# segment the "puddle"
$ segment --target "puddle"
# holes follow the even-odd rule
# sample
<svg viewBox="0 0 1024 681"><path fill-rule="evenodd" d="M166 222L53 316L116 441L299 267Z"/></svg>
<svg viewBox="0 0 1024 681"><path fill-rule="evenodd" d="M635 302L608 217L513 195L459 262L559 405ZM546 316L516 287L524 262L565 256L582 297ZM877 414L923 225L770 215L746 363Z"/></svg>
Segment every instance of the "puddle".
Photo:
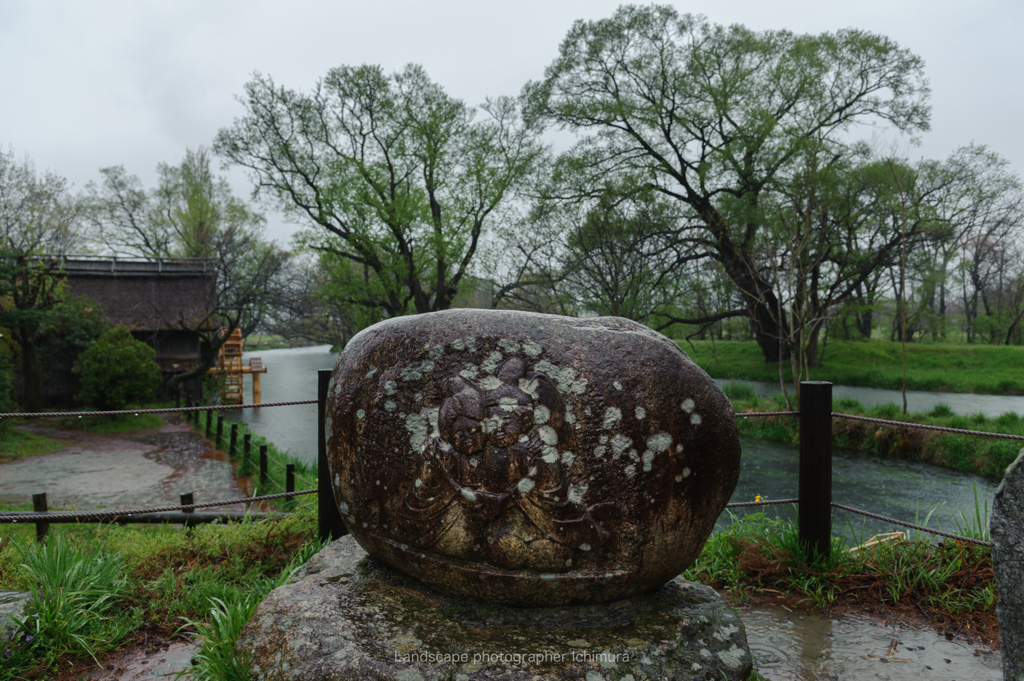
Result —
<svg viewBox="0 0 1024 681"><path fill-rule="evenodd" d="M759 607L739 610L746 628L748 643L756 661L756 669L769 681L819 681L825 679L860 680L918 681L922 678L956 681L1002 681L1001 654L972 646L960 641L949 641L932 630L883 625L866 620L854 618L831 619L817 614L793 614L777 608Z"/></svg>

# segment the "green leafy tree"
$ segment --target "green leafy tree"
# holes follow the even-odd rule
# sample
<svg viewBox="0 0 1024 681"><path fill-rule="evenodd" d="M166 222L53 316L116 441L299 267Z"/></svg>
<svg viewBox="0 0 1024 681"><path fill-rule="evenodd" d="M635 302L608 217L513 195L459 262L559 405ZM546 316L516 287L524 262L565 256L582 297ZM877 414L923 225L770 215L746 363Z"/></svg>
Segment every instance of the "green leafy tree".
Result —
<svg viewBox="0 0 1024 681"><path fill-rule="evenodd" d="M289 255L264 237L264 217L232 195L226 180L212 173L210 151L201 147L198 151L188 150L180 165L158 165L159 183L155 189L147 191L137 177L129 175L120 166L101 169L103 184L88 186L89 213L96 240L113 253L151 258L203 258L215 270L216 278L208 295L206 313L196 318L164 318L163 323L169 328L196 332L203 340L201 361L192 371L176 375L169 381L168 388L190 379L203 376L216 361L219 348L232 331L239 328L244 336L251 334L280 302L284 284L283 273Z"/></svg>
<svg viewBox="0 0 1024 681"><path fill-rule="evenodd" d="M134 338L123 324L109 330L80 354L75 364L74 371L79 374L81 387L76 397L79 402L103 410L114 410L123 409L129 404L139 404L152 399L161 382L161 374L155 359L155 351L147 344Z"/></svg>
<svg viewBox="0 0 1024 681"><path fill-rule="evenodd" d="M370 318L447 309L470 277L488 228L500 225L504 207L533 174L545 153L534 129L522 123L515 100L508 98L489 99L481 108L486 117L476 121L474 109L451 97L418 66L412 65L390 76L377 66L333 68L311 93L303 94L278 86L268 77L257 75L245 88L246 115L218 134L213 148L221 157L250 171L258 191L307 226L299 235L299 245L320 253L332 268L328 293L338 303L368 309Z"/></svg>
<svg viewBox="0 0 1024 681"><path fill-rule="evenodd" d="M642 177L650 189L678 202L688 217L679 228L691 231L694 248L708 251L736 285L767 362L780 358L785 314L772 285L759 266L765 197L787 183L801 162L808 141L826 146L833 154L846 155L854 124L886 124L909 135L929 128L929 112L922 60L886 37L851 29L813 36L781 31L754 32L740 25L716 26L699 16L681 15L668 6L622 6L610 19L575 22L541 81L530 83L524 89L526 119L552 124L583 135L578 144L555 164L558 174L573 176L580 193L602 186L602 179L625 168ZM679 319L685 323L704 323L708 319Z"/></svg>
<svg viewBox="0 0 1024 681"><path fill-rule="evenodd" d="M38 344L40 331L50 318L52 308L61 301L63 284L62 257L81 244L79 229L80 203L70 192L65 179L50 173L38 174L30 160L16 161L13 151L0 152L0 327L6 327L20 347L23 409L29 413L42 410L42 375Z"/></svg>
<svg viewBox="0 0 1024 681"><path fill-rule="evenodd" d="M53 307L50 317L40 333L39 344L42 354L49 358L61 358L71 355L76 356L111 327L109 320L101 305L95 301L82 297L68 296Z"/></svg>

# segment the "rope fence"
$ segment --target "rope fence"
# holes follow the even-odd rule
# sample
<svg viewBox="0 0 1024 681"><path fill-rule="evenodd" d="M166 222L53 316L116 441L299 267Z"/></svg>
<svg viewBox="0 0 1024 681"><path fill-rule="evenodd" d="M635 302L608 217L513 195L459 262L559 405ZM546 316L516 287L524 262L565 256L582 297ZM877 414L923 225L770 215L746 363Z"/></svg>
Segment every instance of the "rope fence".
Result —
<svg viewBox="0 0 1024 681"><path fill-rule="evenodd" d="M140 509L131 509L96 511L51 512L28 514L5 514L0 511L0 522L43 522L56 519L101 519L144 514L170 512L188 512L196 509L255 502L318 493L316 488L296 491L210 502L155 507Z"/></svg>
<svg viewBox="0 0 1024 681"><path fill-rule="evenodd" d="M0 413L0 419L7 418L37 418L129 415L170 413L225 411L252 408L261 408L313 404L317 404L319 400L303 400L252 404L226 405L207 405L188 407L174 407L150 409L119 410L105 411L67 412Z"/></svg>
<svg viewBox="0 0 1024 681"><path fill-rule="evenodd" d="M742 502L728 503L725 508L751 507L762 506L788 504L798 503L800 499L794 498L790 499L770 500L764 500L749 502Z"/></svg>
<svg viewBox="0 0 1024 681"><path fill-rule="evenodd" d="M248 503L311 494L319 491L320 484L290 472L295 478L315 488L309 489L204 503L125 510L45 513L6 515L0 512L0 522L44 522L57 519L99 519L168 512L187 512L197 509ZM127 410L75 412L15 413L0 413L0 418L34 418L104 416L174 413L199 413L254 408L319 404L322 412L326 395L321 395L321 399L234 405L210 405ZM1024 441L1024 436L913 423L826 411L822 416L830 422L828 416L872 423L899 428L912 428L948 433ZM991 542L928 528L833 502L829 498L828 503L835 508L899 526L956 540L984 546L991 546ZM801 503L799 498L730 503L725 508L753 507ZM801 411L748 412L735 414L736 419L766 417L801 416ZM268 453L261 454L285 470L288 465ZM279 489L286 489L278 481L268 476L261 483L269 480ZM218 421L218 443L220 438L220 426ZM211 424L207 423L208 433Z"/></svg>
<svg viewBox="0 0 1024 681"><path fill-rule="evenodd" d="M1024 436L1018 435L959 429L932 425L911 423L899 421L867 417L833 412L832 417L869 422L892 426L928 430L958 434L971 435L1024 441Z"/></svg>
<svg viewBox="0 0 1024 681"><path fill-rule="evenodd" d="M779 416L788 416L799 415L800 411L776 411L774 412L747 412L734 414L736 418L760 417Z"/></svg>
<svg viewBox="0 0 1024 681"><path fill-rule="evenodd" d="M965 542L984 546L991 547L992 543L990 542L955 534L932 529L880 515L832 502L832 506L842 510L900 526L932 534Z"/></svg>

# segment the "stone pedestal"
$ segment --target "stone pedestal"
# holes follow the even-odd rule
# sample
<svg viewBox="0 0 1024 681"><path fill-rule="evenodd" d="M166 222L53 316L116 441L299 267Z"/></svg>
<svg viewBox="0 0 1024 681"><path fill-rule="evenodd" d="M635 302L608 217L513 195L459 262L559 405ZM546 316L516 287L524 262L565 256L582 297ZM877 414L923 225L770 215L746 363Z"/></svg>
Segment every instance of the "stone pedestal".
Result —
<svg viewBox="0 0 1024 681"><path fill-rule="evenodd" d="M995 494L990 522L990 533L993 546L993 564L999 596L997 606L999 623L1004 676L1007 681L1024 681L1024 449L1007 469L1003 480Z"/></svg>
<svg viewBox="0 0 1024 681"><path fill-rule="evenodd" d="M447 681L498 680L649 681L703 679L745 680L753 668L742 621L712 588L675 578L654 592L607 604L542 608L515 608L443 596L369 558L350 535L333 542L309 562L292 583L271 593L244 629L237 647L251 655L253 679L345 680Z"/></svg>

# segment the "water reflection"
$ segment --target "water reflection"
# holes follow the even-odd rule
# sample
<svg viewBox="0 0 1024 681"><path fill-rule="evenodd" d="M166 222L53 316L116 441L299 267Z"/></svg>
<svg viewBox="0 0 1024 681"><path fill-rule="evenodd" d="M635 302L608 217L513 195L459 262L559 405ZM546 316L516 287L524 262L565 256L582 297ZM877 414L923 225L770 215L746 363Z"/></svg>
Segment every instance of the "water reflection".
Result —
<svg viewBox="0 0 1024 681"><path fill-rule="evenodd" d="M328 345L300 348L244 352L243 364L247 365L250 357L259 356L268 371L261 376L261 398L263 402L295 401L317 399L318 371L322 369L332 369L337 361L338 353L331 353ZM317 409L316 404L241 410L241 418L254 433L264 437L280 449L303 461L315 464L317 455ZM243 395L246 404L252 402L251 377L245 377Z"/></svg>
<svg viewBox="0 0 1024 681"><path fill-rule="evenodd" d="M883 625L855 618L830 619L816 614L793 614L777 608L760 607L740 610L758 672L771 681L816 681L820 679L842 679L846 681L873 679L889 679L893 681L915 681L920 678L983 681L997 681L1002 678L1000 653L980 652L960 641L948 641L931 630Z"/></svg>

